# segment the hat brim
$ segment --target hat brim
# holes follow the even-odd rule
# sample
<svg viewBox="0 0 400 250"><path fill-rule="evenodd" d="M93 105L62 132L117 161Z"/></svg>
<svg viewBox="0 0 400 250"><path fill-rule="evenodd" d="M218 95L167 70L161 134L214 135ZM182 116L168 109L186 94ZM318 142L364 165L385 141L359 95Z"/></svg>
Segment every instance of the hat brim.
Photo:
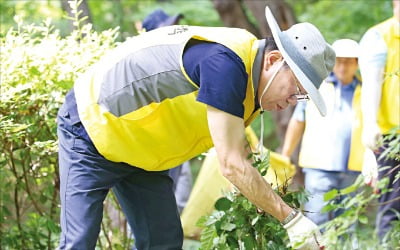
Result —
<svg viewBox="0 0 400 250"><path fill-rule="evenodd" d="M326 106L323 98L318 90L309 78L303 72L297 64L292 58L286 51L285 46L282 42L282 38L283 34L271 11L267 5L265 11L266 19L271 31L273 37L277 46L283 57L303 87L307 92L313 102L319 111L322 116L326 116Z"/></svg>

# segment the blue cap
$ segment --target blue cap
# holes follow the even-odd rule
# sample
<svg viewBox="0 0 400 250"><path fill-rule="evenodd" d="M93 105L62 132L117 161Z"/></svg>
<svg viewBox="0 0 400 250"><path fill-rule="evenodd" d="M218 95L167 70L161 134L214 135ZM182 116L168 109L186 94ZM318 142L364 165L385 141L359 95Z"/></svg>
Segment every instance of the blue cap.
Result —
<svg viewBox="0 0 400 250"><path fill-rule="evenodd" d="M143 21L142 26L146 31L150 31L157 28L161 27L166 26L177 24L177 23L183 16L184 15L180 14L173 16L168 16L162 9L158 9L147 15Z"/></svg>

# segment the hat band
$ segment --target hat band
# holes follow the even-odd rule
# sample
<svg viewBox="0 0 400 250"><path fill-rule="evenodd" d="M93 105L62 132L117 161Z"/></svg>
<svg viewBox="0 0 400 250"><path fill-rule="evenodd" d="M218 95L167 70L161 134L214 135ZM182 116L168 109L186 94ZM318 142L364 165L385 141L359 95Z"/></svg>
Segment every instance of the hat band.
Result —
<svg viewBox="0 0 400 250"><path fill-rule="evenodd" d="M299 53L295 46L290 39L286 34L282 32L279 35L282 45L286 51L286 52L294 62L313 83L318 89L319 86L323 80L315 71L311 64L309 63L303 55ZM288 46L284 46L285 43Z"/></svg>

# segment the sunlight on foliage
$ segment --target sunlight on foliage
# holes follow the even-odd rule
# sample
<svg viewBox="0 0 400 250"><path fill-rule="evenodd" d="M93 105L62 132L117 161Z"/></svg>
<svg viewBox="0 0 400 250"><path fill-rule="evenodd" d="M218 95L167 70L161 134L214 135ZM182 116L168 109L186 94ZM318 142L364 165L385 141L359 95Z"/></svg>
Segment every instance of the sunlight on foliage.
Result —
<svg viewBox="0 0 400 250"><path fill-rule="evenodd" d="M320 226L323 233L323 244L327 250L346 249L397 249L400 238L400 225L399 220L393 222L392 228L381 241L378 239L374 224L370 217L371 207L378 207L378 197L392 190L387 188L389 181L388 177L381 179L377 185L377 191L365 184L361 174L355 183L341 190L334 189L324 194L324 199L327 203L320 213L326 213L334 211L343 211L340 215ZM198 226L203 228L200 240L202 250L216 249L290 249L286 232L278 221L270 215L263 213L246 198L236 190L215 201L215 211L209 215L203 216L198 222ZM288 182L274 191L280 195L284 201L294 208L300 208L307 200L308 194L303 190L293 192L287 190ZM399 159L400 153L398 148L399 128L395 128L386 138L398 143L388 143L386 157ZM269 158L262 160L255 158L254 165L260 173L265 173L269 166ZM399 175L398 173L394 181L398 181ZM339 199L344 195L345 199ZM397 200L387 202L399 202ZM399 219L400 214L396 213Z"/></svg>
<svg viewBox="0 0 400 250"><path fill-rule="evenodd" d="M288 245L289 241L285 230L277 219L259 209L253 204L237 190L226 194L215 203L215 211L209 215L201 218L198 222L198 226L203 228L201 236L201 249L205 250L212 249L244 249L248 250L255 249L291 249ZM288 205L294 208L299 208L307 200L307 196L304 190L295 191L295 192L288 191L288 181L274 190ZM250 155L254 160L253 166L264 176L270 166L269 159L269 153L264 159L260 159L259 155Z"/></svg>
<svg viewBox="0 0 400 250"><path fill-rule="evenodd" d="M64 38L60 38L59 31L52 27L50 19L45 20L41 25L25 24L21 17L15 16L16 28L9 30L4 37L0 38L1 83L0 110L0 126L1 130L0 139L0 180L1 200L0 209L0 230L1 246L12 249L54 249L58 243L59 233L58 217L59 211L58 189L59 185L57 154L56 118L58 109L63 101L66 91L71 88L76 77L102 56L105 52L114 47L117 29L109 30L99 33L93 31L91 25L84 26Z"/></svg>
<svg viewBox="0 0 400 250"><path fill-rule="evenodd" d="M339 190L334 189L324 195L324 199L328 202L321 212L340 211L344 211L337 217L321 226L324 231L324 243L327 249L337 249L338 244L343 249L397 249L400 238L400 214L396 212L398 220L394 221L391 229L385 236L381 242L378 238L374 228L374 224L369 215L371 207L378 207L378 198L391 190L387 187L389 183L389 178L385 177L378 181L376 190L365 184L363 177L360 175L354 184L346 188ZM400 137L398 132L400 128L398 127L390 131L383 141L389 140L393 142L388 144L382 157L393 159L400 159L399 143ZM337 202L337 197L350 194L340 202ZM392 183L399 181L399 170ZM400 168L400 166L394 166L393 171ZM386 201L389 202L399 202L399 200Z"/></svg>

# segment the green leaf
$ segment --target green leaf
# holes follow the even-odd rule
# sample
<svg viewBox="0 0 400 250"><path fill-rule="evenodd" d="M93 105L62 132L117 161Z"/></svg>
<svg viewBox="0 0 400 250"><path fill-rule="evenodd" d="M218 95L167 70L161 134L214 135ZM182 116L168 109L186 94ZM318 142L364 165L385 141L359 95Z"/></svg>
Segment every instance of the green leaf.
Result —
<svg viewBox="0 0 400 250"><path fill-rule="evenodd" d="M204 228L201 234L201 235L200 239L201 243L200 249L207 250L212 249L213 247L213 242L216 237L217 239L217 235L214 227L213 226L209 226L211 227Z"/></svg>
<svg viewBox="0 0 400 250"><path fill-rule="evenodd" d="M217 235L221 236L222 232L221 226L223 222L223 220L219 220L217 221L216 221L214 225Z"/></svg>
<svg viewBox="0 0 400 250"><path fill-rule="evenodd" d="M337 197L338 193L338 190L336 189L332 189L332 190L324 194L324 201L328 201L333 199Z"/></svg>
<svg viewBox="0 0 400 250"><path fill-rule="evenodd" d="M238 239L234 236L236 235L229 235L231 236L227 236L226 241L227 244L228 242L229 248L227 249L237 249L239 248Z"/></svg>
<svg viewBox="0 0 400 250"><path fill-rule="evenodd" d="M244 210L248 211L252 210L253 206L247 199L243 199L242 203L241 204L244 209Z"/></svg>
<svg viewBox="0 0 400 250"><path fill-rule="evenodd" d="M358 219L360 222L360 223L365 224L369 223L368 222L368 217L365 215L360 215Z"/></svg>
<svg viewBox="0 0 400 250"><path fill-rule="evenodd" d="M124 250L124 247L122 245L118 244L113 244L113 249L118 250Z"/></svg>
<svg viewBox="0 0 400 250"><path fill-rule="evenodd" d="M230 209L231 207L232 202L228 199L224 197L220 198L215 204L215 208L220 211L226 211Z"/></svg>
<svg viewBox="0 0 400 250"><path fill-rule="evenodd" d="M344 195L344 194L348 194L353 192L357 190L358 187L355 185L351 185L345 188L340 190L340 193Z"/></svg>
<svg viewBox="0 0 400 250"><path fill-rule="evenodd" d="M222 234L222 235L219 236L221 237L217 237L217 238L213 240L213 244L216 245L218 244L219 245L225 246L225 244L227 241L227 236L226 234Z"/></svg>
<svg viewBox="0 0 400 250"><path fill-rule="evenodd" d="M284 201L288 203L291 203L292 202L294 197L291 195L287 195L284 197Z"/></svg>
<svg viewBox="0 0 400 250"><path fill-rule="evenodd" d="M330 203L326 205L321 209L321 213L325 213L333 210L336 209L336 206L333 204Z"/></svg>
<svg viewBox="0 0 400 250"><path fill-rule="evenodd" d="M205 226L208 226L214 224L219 221L224 217L225 213L226 212L220 211L216 211L214 212L208 217L206 223L205 221Z"/></svg>
<svg viewBox="0 0 400 250"><path fill-rule="evenodd" d="M254 239L250 235L246 235L243 239L244 245L245 248L243 249L250 250L251 250L255 248L256 243Z"/></svg>
<svg viewBox="0 0 400 250"><path fill-rule="evenodd" d="M251 225L254 226L257 222L259 220L260 216L256 216L251 222Z"/></svg>
<svg viewBox="0 0 400 250"><path fill-rule="evenodd" d="M50 232L58 233L59 232L59 228L57 226L54 221L50 220L47 220L47 228L48 228Z"/></svg>
<svg viewBox="0 0 400 250"><path fill-rule="evenodd" d="M1 206L0 208L2 212L2 215L1 217L3 220L4 216L10 216L11 214L11 213L7 207L5 206Z"/></svg>
<svg viewBox="0 0 400 250"><path fill-rule="evenodd" d="M30 125L24 124L20 124L12 128L10 132L13 133L17 133L28 128Z"/></svg>
<svg viewBox="0 0 400 250"><path fill-rule="evenodd" d="M199 218L196 223L196 226L201 227L205 227L206 225L207 219L208 221L208 216L203 216Z"/></svg>
<svg viewBox="0 0 400 250"><path fill-rule="evenodd" d="M231 231L235 229L236 227L236 225L232 223L228 222L224 222L224 224L223 222L220 228L223 230L227 231Z"/></svg>
<svg viewBox="0 0 400 250"><path fill-rule="evenodd" d="M240 213L236 215L235 223L237 227L242 227L242 226L246 225L246 223L247 221L245 216Z"/></svg>

